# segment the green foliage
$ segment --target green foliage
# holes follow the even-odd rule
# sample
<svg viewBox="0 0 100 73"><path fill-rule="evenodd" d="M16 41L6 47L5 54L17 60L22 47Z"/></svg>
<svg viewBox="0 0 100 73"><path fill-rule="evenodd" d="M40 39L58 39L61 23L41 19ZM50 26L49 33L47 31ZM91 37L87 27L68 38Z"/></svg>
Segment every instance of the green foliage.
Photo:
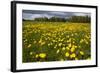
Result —
<svg viewBox="0 0 100 73"><path fill-rule="evenodd" d="M42 17L36 18L32 20L27 20L23 19L23 21L33 21L46 22L67 22L80 23L90 23L91 22L91 18L88 16L72 16L70 17L66 19L67 18L54 17L49 18L45 17Z"/></svg>

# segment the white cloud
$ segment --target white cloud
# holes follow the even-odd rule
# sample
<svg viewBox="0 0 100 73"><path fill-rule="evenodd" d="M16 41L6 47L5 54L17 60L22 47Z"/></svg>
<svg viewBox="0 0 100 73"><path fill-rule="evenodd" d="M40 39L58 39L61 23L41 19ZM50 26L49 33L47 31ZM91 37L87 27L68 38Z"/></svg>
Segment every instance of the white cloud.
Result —
<svg viewBox="0 0 100 73"><path fill-rule="evenodd" d="M59 12L51 11L53 12L45 11L28 11L25 13L24 11L22 16L24 18L22 19L34 20L34 18L45 17L50 18L54 16L65 18L67 18L71 16L86 16L86 15L90 16L90 14L89 13L85 13L71 12Z"/></svg>
<svg viewBox="0 0 100 73"><path fill-rule="evenodd" d="M73 15L78 16L88 16L86 15L90 16L90 14L88 13L73 13Z"/></svg>

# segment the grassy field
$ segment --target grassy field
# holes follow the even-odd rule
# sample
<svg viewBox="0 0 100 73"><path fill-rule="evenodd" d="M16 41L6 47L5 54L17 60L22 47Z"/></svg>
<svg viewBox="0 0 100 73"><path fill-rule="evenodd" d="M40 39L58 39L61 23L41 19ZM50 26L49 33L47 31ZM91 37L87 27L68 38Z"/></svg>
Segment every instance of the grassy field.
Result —
<svg viewBox="0 0 100 73"><path fill-rule="evenodd" d="M54 22L35 22L27 21L23 21L23 40L22 38L23 42L23 50L22 48L23 54L22 52L23 56L22 58L23 62L23 63L32 62L40 62L55 61L59 61L76 60L90 60L91 58L91 28L90 30L91 25L88 23L76 23Z"/></svg>

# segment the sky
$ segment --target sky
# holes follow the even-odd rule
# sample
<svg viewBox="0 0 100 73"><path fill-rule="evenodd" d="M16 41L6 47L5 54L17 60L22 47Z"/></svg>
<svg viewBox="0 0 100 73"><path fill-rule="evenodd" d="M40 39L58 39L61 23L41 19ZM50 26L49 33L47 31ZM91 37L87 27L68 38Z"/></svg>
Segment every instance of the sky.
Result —
<svg viewBox="0 0 100 73"><path fill-rule="evenodd" d="M45 11L31 10L23 10L22 13L22 18L28 20L34 20L34 18L45 17L50 18L56 16L54 17L66 18L66 19L72 16L86 16L86 15L90 16L90 13L76 12L68 12L54 11Z"/></svg>

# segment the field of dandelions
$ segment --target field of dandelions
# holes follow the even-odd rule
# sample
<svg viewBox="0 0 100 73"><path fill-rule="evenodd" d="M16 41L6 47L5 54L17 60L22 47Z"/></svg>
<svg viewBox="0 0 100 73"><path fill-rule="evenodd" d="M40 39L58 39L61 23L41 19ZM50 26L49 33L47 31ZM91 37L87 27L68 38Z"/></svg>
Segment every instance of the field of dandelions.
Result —
<svg viewBox="0 0 100 73"><path fill-rule="evenodd" d="M61 22L36 22L24 21L23 24L23 28L22 32L23 31L22 35L23 39L22 38L23 42L23 47L22 51L23 51L22 53L23 59L22 59L24 63L31 62L43 62L56 61L60 61L83 60L90 60L91 58L91 28L90 30L91 25L88 23L69 23L65 22L67 23Z"/></svg>

